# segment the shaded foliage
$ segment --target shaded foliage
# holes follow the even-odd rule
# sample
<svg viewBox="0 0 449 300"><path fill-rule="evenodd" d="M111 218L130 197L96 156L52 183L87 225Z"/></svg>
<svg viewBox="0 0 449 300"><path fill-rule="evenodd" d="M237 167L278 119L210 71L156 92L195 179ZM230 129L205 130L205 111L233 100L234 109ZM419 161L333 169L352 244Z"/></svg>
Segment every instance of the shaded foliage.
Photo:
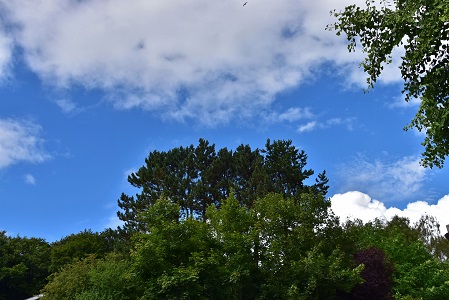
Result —
<svg viewBox="0 0 449 300"><path fill-rule="evenodd" d="M6 232L0 231L0 299L11 300L19 299L21 300L32 296L38 293L41 288L46 284L46 277L50 274L48 268L50 261L50 245L42 239L37 238L17 237L10 237L6 235Z"/></svg>
<svg viewBox="0 0 449 300"><path fill-rule="evenodd" d="M369 247L371 248L361 250L354 254L354 259L357 264L362 264L364 268L361 275L364 281L362 284L356 286L352 292L353 299L364 299L368 300L373 299L373 300L380 299L393 299L392 294L392 280L393 266L387 259L384 251L375 247Z"/></svg>
<svg viewBox="0 0 449 300"><path fill-rule="evenodd" d="M64 266L80 260L90 255L95 255L98 257L103 257L106 253L111 251L113 245L110 244L105 235L89 230L85 230L76 234L72 234L63 238L51 244L51 261L50 270L53 272L59 271Z"/></svg>

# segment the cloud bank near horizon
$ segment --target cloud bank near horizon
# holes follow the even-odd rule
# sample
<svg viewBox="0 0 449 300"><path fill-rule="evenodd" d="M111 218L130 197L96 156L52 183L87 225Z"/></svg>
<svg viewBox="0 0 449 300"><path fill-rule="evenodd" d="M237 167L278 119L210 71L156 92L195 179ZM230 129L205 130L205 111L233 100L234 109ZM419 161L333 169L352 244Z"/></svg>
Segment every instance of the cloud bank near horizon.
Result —
<svg viewBox="0 0 449 300"><path fill-rule="evenodd" d="M368 195L358 191L351 191L341 194L336 194L330 198L331 202L331 207L335 214L340 217L341 222L349 219L359 219L364 222L368 222L377 218L389 220L396 215L409 218L412 224L416 222L425 214L435 217L439 221L440 225L441 234L445 234L447 231L445 225L449 223L449 217L447 213L449 210L449 195L446 195L438 200L436 204L430 204L424 201L419 201L408 203L405 209L401 209L394 207L387 208L383 202L372 198Z"/></svg>

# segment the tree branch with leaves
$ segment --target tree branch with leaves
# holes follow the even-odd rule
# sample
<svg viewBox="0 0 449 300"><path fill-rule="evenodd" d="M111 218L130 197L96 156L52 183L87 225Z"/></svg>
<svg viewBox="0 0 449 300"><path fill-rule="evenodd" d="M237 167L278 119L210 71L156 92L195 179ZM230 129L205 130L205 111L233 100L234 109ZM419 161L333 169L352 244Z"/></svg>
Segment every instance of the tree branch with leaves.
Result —
<svg viewBox="0 0 449 300"><path fill-rule="evenodd" d="M383 71L385 64L391 63L393 50L398 47L404 47L405 51L400 68L404 84L403 92L407 102L416 98L421 99L420 107L415 117L405 129L415 128L427 134L422 144L425 148L421 164L427 167L437 167L442 168L445 160L449 153L449 58L448 50L449 38L449 0L383 0L378 1L367 0L364 8L354 5L347 6L343 11L332 11L331 15L337 18L336 22L327 26L327 30L335 30L337 35L345 34L348 42L348 51L353 52L360 45L366 56L361 65L368 76L367 81L368 87L372 88Z"/></svg>

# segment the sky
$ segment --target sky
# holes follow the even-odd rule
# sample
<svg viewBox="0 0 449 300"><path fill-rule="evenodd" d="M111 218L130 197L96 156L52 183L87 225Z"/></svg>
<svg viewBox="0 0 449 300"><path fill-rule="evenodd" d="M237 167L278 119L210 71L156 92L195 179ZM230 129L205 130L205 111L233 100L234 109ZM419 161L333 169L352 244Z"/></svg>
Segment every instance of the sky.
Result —
<svg viewBox="0 0 449 300"><path fill-rule="evenodd" d="M370 220L376 217L388 219L395 214L408 217L414 222L425 213L435 216L442 225L449 224L449 169L425 169L419 165L425 133L414 130L404 131L418 109L419 101L405 102L401 92L403 83L398 68L403 49L394 49L393 64L386 66L375 88L364 94L366 76L358 66L363 57L362 51L348 52L345 38L324 29L333 20L329 12L353 3L362 4L359 0L332 1L262 0L230 0L133 0L0 0L0 228L12 236L41 237L51 242L86 229L98 231L119 225L117 201L122 193L135 194L126 177L141 166L151 150L162 151L181 146L197 145L199 138L205 138L217 148L235 149L239 144L248 144L253 148L263 148L267 139L291 139L294 145L308 154L308 167L319 173L325 169L330 180L329 195L334 212L344 220L348 217Z"/></svg>

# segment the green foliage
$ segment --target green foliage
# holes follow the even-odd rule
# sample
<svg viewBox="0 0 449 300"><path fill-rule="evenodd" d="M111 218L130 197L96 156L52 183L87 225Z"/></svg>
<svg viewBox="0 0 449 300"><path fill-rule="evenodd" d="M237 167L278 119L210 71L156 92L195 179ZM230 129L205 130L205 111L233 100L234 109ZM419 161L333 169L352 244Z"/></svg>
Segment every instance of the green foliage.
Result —
<svg viewBox="0 0 449 300"><path fill-rule="evenodd" d="M363 224L359 221L346 223L345 230L347 242L350 243L356 252L363 249L367 249L374 246L384 251L389 262L393 264L394 270L392 274L393 287L392 288L395 298L400 299L442 299L446 297L449 280L448 266L447 261L440 263L440 257L432 255L432 245L427 243L431 236L429 230L433 223L433 219L428 217L424 216L418 223L412 226L407 218L394 217L391 221L384 223L379 220Z"/></svg>
<svg viewBox="0 0 449 300"><path fill-rule="evenodd" d="M132 254L134 271L145 287L144 299L285 299L334 298L339 291L349 291L353 286L361 281L360 274L363 267L354 266L349 256L345 255L333 242L327 243L325 239L336 227L334 217L329 212L329 204L322 195L310 194L302 194L300 200L280 194L270 194L256 201L251 209L240 204L232 192L219 208L211 206L206 210L207 222L191 218L183 219L176 218L179 214L180 206L163 197L141 215L147 227L144 233L137 233L134 238L134 249Z"/></svg>
<svg viewBox="0 0 449 300"><path fill-rule="evenodd" d="M166 197L180 206L179 216L187 218L193 217L205 220L207 207L211 205L220 206L233 189L236 198L240 204L246 207L251 207L256 200L271 192L280 193L287 196L291 196L308 191L319 194L325 195L328 188L325 172L319 174L315 184L307 187L303 182L315 173L309 169L305 169L307 161L307 155L292 145L292 140L267 142L264 150L253 150L247 145L240 145L234 152L225 148L215 151L215 145L210 145L208 141L200 139L198 146L180 147L164 152L154 150L145 161L145 165L128 177L128 181L135 187L141 189L141 193L135 196L122 195L118 202L120 209L118 216L125 224L122 230L125 235L131 236L133 232L144 230L146 226L137 219L138 214L154 204L160 197Z"/></svg>
<svg viewBox="0 0 449 300"><path fill-rule="evenodd" d="M50 277L50 281L43 290L44 295L44 299L53 300L68 299L85 300L89 299L94 300L137 299L138 292L138 286L136 281L130 272L130 262L125 256L112 253L99 260L93 255L88 256L83 259L65 267L61 270Z"/></svg>
<svg viewBox="0 0 449 300"><path fill-rule="evenodd" d="M76 234L72 234L56 242L52 243L51 248L51 271L54 272L58 271L67 264L70 264L84 258L89 255L95 255L98 257L103 257L108 252L112 250L109 246L105 236L96 232L95 233L90 230L85 230Z"/></svg>
<svg viewBox="0 0 449 300"><path fill-rule="evenodd" d="M449 24L449 0L382 0L378 1L366 0L364 8L353 5L348 6L341 12L334 11L330 13L337 18L336 22L326 28L336 30L337 35L346 34L349 52L355 51L357 44L361 43L362 51L367 54L361 65L368 76L367 82L372 88L382 72L385 64L391 62L391 54L394 48L403 46L405 51L400 68L404 84L403 92L407 101L416 98L421 98L421 105L415 117L407 128L414 127L421 131L426 131L426 137L423 143L425 147L422 162L424 166L433 167L442 167L445 159L449 154L449 83L447 74L449 66L448 44Z"/></svg>
<svg viewBox="0 0 449 300"><path fill-rule="evenodd" d="M434 218L425 215L417 224L411 225L408 219L397 217L388 222L378 220L364 224L360 221L348 221L342 226L330 209L330 201L325 199L328 181L323 171L312 186L305 185L304 180L312 175L314 171L305 169L307 156L291 145L291 141L267 141L266 149L253 151L247 146L239 146L235 152L222 149L217 152L206 141L200 140L199 147L177 148L168 152L154 152L145 167L130 176L132 182L144 190L137 197L138 201L122 202L123 216L128 216L127 226L136 226L128 231L107 230L101 233L85 231L64 238L50 245L41 239L12 238L0 231L0 299L22 299L38 293L44 284L50 268L55 271L42 291L47 299L103 300L122 299L328 299L390 299L392 295L397 299L446 299L449 292L449 271L447 242L439 235L439 226Z"/></svg>
<svg viewBox="0 0 449 300"><path fill-rule="evenodd" d="M304 169L307 163L307 156L304 151L299 151L296 147L292 146L291 140L285 141L274 141L273 143L268 139L264 148L261 152L265 155L265 169L272 184L268 187L268 191L285 195L295 195L295 194L303 191L303 181L315 173L311 169L305 170Z"/></svg>
<svg viewBox="0 0 449 300"><path fill-rule="evenodd" d="M64 267L58 272L51 275L50 281L43 290L45 300L74 299L79 294L83 292L89 285L89 273L95 266L97 262L92 254L91 255L79 261Z"/></svg>
<svg viewBox="0 0 449 300"><path fill-rule="evenodd" d="M214 205L208 208L207 213L210 235L211 233L214 249L209 252L209 256L206 261L211 265L215 267L215 271L218 276L211 285L214 290L214 294L222 293L222 299L255 299L258 293L258 284L261 279L259 267L260 259L260 254L258 250L258 233L254 230L255 214L240 204L233 193L232 193L223 203L219 210Z"/></svg>
<svg viewBox="0 0 449 300"><path fill-rule="evenodd" d="M38 293L41 288L45 285L47 276L49 275L48 266L50 262L50 246L43 239L20 237L7 237L5 232L1 230L0 235L0 299L12 300L17 299L21 300L32 296Z"/></svg>
<svg viewBox="0 0 449 300"><path fill-rule="evenodd" d="M334 230L338 231L333 215L329 211L329 203L321 195L307 194L302 194L299 201L293 198L287 198L277 194L271 194L257 202L254 209L257 219L255 226L259 235L260 267L264 281L261 287L261 299L333 299L339 291L349 291L356 283L360 282L361 267L354 268L350 260L331 239L326 239Z"/></svg>
<svg viewBox="0 0 449 300"><path fill-rule="evenodd" d="M134 270L145 285L145 299L200 299L204 288L199 282L200 271L191 256L197 255L202 256L203 252L208 251L209 247L207 236L206 224L192 218L178 220L180 206L166 199L161 199L140 216L146 225L146 233L139 233L134 236L133 241L135 246L132 254Z"/></svg>

